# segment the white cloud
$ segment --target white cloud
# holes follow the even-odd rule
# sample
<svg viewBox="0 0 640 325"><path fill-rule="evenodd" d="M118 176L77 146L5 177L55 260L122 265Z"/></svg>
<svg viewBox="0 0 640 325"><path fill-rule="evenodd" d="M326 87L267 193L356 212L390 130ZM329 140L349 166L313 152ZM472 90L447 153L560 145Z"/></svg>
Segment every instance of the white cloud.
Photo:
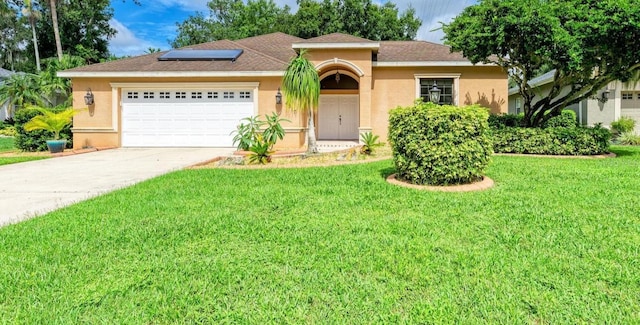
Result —
<svg viewBox="0 0 640 325"><path fill-rule="evenodd" d="M160 44L155 44L151 42L140 39L135 34L119 21L115 19L111 19L109 22L111 27L115 29L116 33L115 37L110 40L109 45L109 49L111 53L117 56L132 55L138 55L142 54L151 47L154 48L161 48L166 49L168 45Z"/></svg>
<svg viewBox="0 0 640 325"><path fill-rule="evenodd" d="M176 6L184 10L201 11L208 11L207 3L211 0L156 0L152 0L151 3L155 2L162 5L166 7L174 7Z"/></svg>

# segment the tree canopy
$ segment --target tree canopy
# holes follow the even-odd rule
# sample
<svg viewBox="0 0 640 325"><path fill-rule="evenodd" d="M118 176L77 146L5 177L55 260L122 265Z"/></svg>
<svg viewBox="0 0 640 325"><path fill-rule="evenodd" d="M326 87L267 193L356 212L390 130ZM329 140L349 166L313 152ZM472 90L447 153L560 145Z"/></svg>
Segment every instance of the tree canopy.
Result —
<svg viewBox="0 0 640 325"><path fill-rule="evenodd" d="M113 11L110 0L76 0L72 1L48 0L6 0L0 2L0 67L16 71L36 72L36 55L43 59L55 57L62 61L65 55L82 57L86 63L93 63L105 60L109 57L108 42L117 32L109 26L109 21L113 16ZM54 30L54 16L57 17L62 54L58 56ZM35 54L34 45L37 41L39 55ZM52 14L53 5L56 9L56 15ZM133 3L140 4L139 0L132 0ZM36 37L33 37L31 31L35 31Z"/></svg>
<svg viewBox="0 0 640 325"><path fill-rule="evenodd" d="M288 6L280 7L272 0L233 0L212 0L208 2L209 11L208 15L199 12L178 24L178 36L170 43L174 47L181 47L199 43L224 39L237 39L275 32L283 32L304 38L309 38L336 32L340 32L375 40L414 40L421 23L412 7L400 14L395 4L388 2L380 6L370 0L298 0L299 10L292 14Z"/></svg>
<svg viewBox="0 0 640 325"><path fill-rule="evenodd" d="M536 0L479 0L478 4L468 7L449 24L444 24L445 42L454 51L460 51L475 64L479 62L497 64L509 72L523 98L526 126L535 126L544 123L548 118L558 115L566 107L594 95L612 81L619 80L625 82L637 77L640 73L640 20L640 9L635 0L604 1L600 0L572 0L558 1ZM544 69L556 69L549 95L532 104L537 92L528 82Z"/></svg>

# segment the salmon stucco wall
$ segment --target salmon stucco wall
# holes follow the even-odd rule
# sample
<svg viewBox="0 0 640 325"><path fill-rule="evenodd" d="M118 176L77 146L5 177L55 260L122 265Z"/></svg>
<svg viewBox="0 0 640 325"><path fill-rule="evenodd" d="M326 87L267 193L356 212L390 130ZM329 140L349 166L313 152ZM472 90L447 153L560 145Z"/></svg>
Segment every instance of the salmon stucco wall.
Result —
<svg viewBox="0 0 640 325"><path fill-rule="evenodd" d="M360 132L371 131L383 139L387 138L388 111L398 106L411 105L418 96L416 75L459 75L459 87L456 91L459 105L479 104L489 108L494 113L507 112L507 76L499 67L475 66L405 68L401 67L376 67L372 65L370 50L332 50L313 50L310 58L315 65L325 63L319 73L327 72L337 68L348 70L358 75L359 87L359 109ZM144 88L145 83L166 83L168 88L176 84L185 86L191 83L212 83L259 82L256 114L262 116L276 112L291 122L283 122L286 133L285 138L277 144L276 149L299 149L305 145L306 113L289 110L284 103L276 104L276 94L281 84L281 77L188 78L72 78L74 108L86 108L83 97L90 88L95 98L95 104L74 117L74 147L121 147L121 109L120 105L122 88L113 88L113 85L137 84L136 88ZM341 59L349 62L329 63L334 59ZM349 68L349 64L358 68Z"/></svg>
<svg viewBox="0 0 640 325"><path fill-rule="evenodd" d="M372 117L372 133L379 135L382 139L386 139L388 130L388 114L390 110L399 106L411 106L418 97L416 76L424 76L437 78L438 76L459 75L459 89L454 90L457 100L457 105L468 105L477 104L489 108L492 113L507 113L508 95L508 78L501 68L495 67L479 66L481 67L443 67L421 68L374 68L373 72L371 113Z"/></svg>
<svg viewBox="0 0 640 325"><path fill-rule="evenodd" d="M257 115L264 119L264 115L276 112L289 121L282 124L286 132L285 138L277 144L278 148L285 149L299 149L304 143L304 134L303 129L306 125L306 114L290 110L284 103L276 104L276 95L281 83L281 77L265 77L261 78L191 78L187 79L181 78L115 78L105 79L97 78L73 78L73 107L85 109L75 116L73 125L74 147L77 149L85 147L121 147L121 109L120 104L122 91L118 88L113 92L112 84L131 83L161 83L174 84L230 82L259 82ZM84 99L87 89L91 89L94 96L94 104L88 107L84 103ZM114 95L115 99L117 105L114 105Z"/></svg>

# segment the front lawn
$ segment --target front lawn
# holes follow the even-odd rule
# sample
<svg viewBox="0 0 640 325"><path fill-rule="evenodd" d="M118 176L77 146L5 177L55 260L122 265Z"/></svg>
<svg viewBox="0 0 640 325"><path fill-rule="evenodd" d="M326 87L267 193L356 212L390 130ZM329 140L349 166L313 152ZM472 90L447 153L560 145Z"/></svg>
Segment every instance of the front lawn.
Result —
<svg viewBox="0 0 640 325"><path fill-rule="evenodd" d="M10 164L42 159L49 158L41 153L24 153L15 148L14 141L14 137L0 137L0 166Z"/></svg>
<svg viewBox="0 0 640 325"><path fill-rule="evenodd" d="M203 169L179 171L0 230L0 319L8 323L295 323L612 323L640 323L640 147L618 147L619 159L571 159L494 156L488 175L498 183L489 191L469 193L420 192L387 184L383 178L393 171L391 161L319 168L246 170L228 169Z"/></svg>

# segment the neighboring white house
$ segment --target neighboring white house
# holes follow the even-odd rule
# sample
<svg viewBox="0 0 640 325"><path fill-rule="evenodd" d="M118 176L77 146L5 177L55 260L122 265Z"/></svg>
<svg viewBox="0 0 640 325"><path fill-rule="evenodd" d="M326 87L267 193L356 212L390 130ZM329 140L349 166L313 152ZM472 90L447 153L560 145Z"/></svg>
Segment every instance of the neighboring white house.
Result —
<svg viewBox="0 0 640 325"><path fill-rule="evenodd" d="M640 135L640 84L626 83L616 81L611 83L595 95L576 104L566 107L576 112L580 124L590 126L599 123L606 127L610 127L611 123L623 116L627 116L636 120L636 127L635 132ZM534 98L532 104L543 98L549 93L552 83L555 71L554 70L533 79L529 82L538 92ZM518 87L509 88L508 105L508 112L514 114L523 112L523 100L518 91Z"/></svg>
<svg viewBox="0 0 640 325"><path fill-rule="evenodd" d="M0 121L4 121L8 116L8 103L4 102L6 103L0 103ZM7 79L8 78L15 73L2 68L0 68L0 84L2 84L3 80Z"/></svg>

